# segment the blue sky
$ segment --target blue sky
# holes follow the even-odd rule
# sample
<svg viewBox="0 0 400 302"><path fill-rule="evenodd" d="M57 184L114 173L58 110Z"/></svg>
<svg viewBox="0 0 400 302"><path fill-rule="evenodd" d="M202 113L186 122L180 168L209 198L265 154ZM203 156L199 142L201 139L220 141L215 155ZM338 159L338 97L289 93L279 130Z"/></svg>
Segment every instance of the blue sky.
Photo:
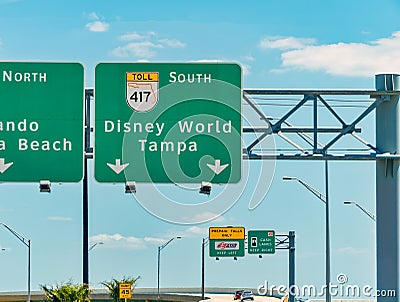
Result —
<svg viewBox="0 0 400 302"><path fill-rule="evenodd" d="M242 64L244 88L277 88L374 89L374 75L378 73L398 73L400 69L398 50L400 43L400 29L398 23L399 1L290 1L203 1L199 2L183 1L48 1L0 0L0 61L44 61L81 62L85 68L85 87L94 87L94 68L98 62L186 62L219 61L236 62ZM161 286L200 286L200 256L201 238L206 237L209 226L242 225L249 229L274 229L278 234L296 230L296 279L299 284L324 285L324 208L321 202L298 184L281 182L282 176L291 175L299 177L324 192L323 162L280 161L268 168L273 172L269 189L267 181L249 178L250 187L265 186L266 195L257 209L249 210L249 191L245 193L231 208L214 221L193 225L170 223L148 212L131 196L125 195L123 185L99 184L93 180L93 162L89 163L90 243L105 242L90 252L90 280L93 287L100 287L99 282L124 275L141 276L138 287L155 287L157 283L157 246L175 235L181 235L182 239L174 242L162 252ZM39 193L38 184L17 184L1 183L0 220L32 240L32 289L39 289L38 284L50 284L70 280L81 281L82 184L53 184L51 195ZM335 162L330 164L332 280L340 273L346 273L351 284L375 286L375 224L354 207L343 206L343 200L355 200L373 212L375 208L375 164L371 162ZM266 280L273 284L287 284L287 251L280 251L261 260L254 256L247 256L239 261L207 259L206 286L256 287ZM0 247L7 249L0 253L0 291L26 290L26 248L5 230L0 230ZM172 185L159 186L162 193L182 201L205 202L208 197L199 195L196 191L180 189ZM375 141L373 114L362 123L364 138ZM265 109L268 116L278 116L289 109L271 106ZM213 188L212 198L221 193L226 198L236 199L222 186ZM298 125L306 124L309 118L306 111L295 118ZM360 109L352 108L342 113L350 119ZM331 124L330 120L322 114L321 124ZM361 147L356 143L346 140L351 147ZM261 162L251 163L256 171ZM277 140L277 146L286 146ZM141 198L139 187L137 197Z"/></svg>

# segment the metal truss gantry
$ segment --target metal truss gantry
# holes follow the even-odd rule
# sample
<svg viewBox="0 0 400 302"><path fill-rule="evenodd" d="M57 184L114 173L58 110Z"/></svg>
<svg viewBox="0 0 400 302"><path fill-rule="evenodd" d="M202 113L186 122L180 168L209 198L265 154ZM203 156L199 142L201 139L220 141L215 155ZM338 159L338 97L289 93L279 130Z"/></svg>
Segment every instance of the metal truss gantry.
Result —
<svg viewBox="0 0 400 302"><path fill-rule="evenodd" d="M265 122L265 127L243 127L243 133L257 133L258 137L249 145L243 149L243 158L251 160L277 159L283 160L357 160L398 159L400 155L392 153L384 152L371 143L362 138L359 134L362 130L358 125L380 105L385 102L390 101L390 97L400 95L400 91L347 90L277 90L255 89L245 89L243 93L243 99L259 116L259 118ZM327 98L332 96L345 98L352 97L368 96L373 100L371 104L358 115L355 119L350 122L346 122L334 108L328 103ZM253 98L259 96L270 97L276 101L280 100L299 98L296 105L289 109L282 117L276 118L268 117L259 107ZM270 153L255 152L255 148L264 140L271 135L282 139L292 146L296 152L291 151ZM360 153L355 152L347 153L338 153L331 150L335 144L346 135L349 135L366 146L369 151ZM288 119L305 106L312 106L313 115L308 127L297 127L289 123ZM325 107L338 123L337 127L318 126L318 108ZM334 138L325 144L320 143L318 139L321 134L335 134ZM290 138L287 134L292 134L294 133L299 136L306 145L301 145Z"/></svg>

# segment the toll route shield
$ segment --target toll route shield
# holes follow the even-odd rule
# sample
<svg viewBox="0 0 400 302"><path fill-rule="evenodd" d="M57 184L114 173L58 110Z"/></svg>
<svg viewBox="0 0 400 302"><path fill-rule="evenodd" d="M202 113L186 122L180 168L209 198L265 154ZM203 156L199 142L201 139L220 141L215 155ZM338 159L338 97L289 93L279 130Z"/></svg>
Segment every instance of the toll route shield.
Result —
<svg viewBox="0 0 400 302"><path fill-rule="evenodd" d="M152 110L156 106L158 99L159 80L158 72L126 72L126 100L129 106L134 110L138 112L146 112Z"/></svg>

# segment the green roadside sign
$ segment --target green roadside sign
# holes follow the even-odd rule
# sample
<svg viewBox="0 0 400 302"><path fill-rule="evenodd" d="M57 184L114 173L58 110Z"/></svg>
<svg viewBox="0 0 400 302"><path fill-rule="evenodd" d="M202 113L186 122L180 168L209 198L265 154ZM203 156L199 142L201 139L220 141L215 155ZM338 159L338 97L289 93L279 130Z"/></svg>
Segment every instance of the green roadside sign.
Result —
<svg viewBox="0 0 400 302"><path fill-rule="evenodd" d="M101 63L96 66L95 77L95 144L94 155L96 180L100 182L124 182L129 181L159 183L199 183L203 182L222 183L235 183L240 181L242 153L241 146L241 70L239 65L224 63Z"/></svg>
<svg viewBox="0 0 400 302"><path fill-rule="evenodd" d="M248 253L251 254L274 254L275 252L275 231L271 230L249 230L248 233Z"/></svg>
<svg viewBox="0 0 400 302"><path fill-rule="evenodd" d="M82 65L77 63L0 62L0 182L37 182L41 180L49 180L53 182L79 182L83 176L83 132L84 70Z"/></svg>
<svg viewBox="0 0 400 302"><path fill-rule="evenodd" d="M210 240L209 247L209 253L210 257L244 257L245 253L244 240Z"/></svg>

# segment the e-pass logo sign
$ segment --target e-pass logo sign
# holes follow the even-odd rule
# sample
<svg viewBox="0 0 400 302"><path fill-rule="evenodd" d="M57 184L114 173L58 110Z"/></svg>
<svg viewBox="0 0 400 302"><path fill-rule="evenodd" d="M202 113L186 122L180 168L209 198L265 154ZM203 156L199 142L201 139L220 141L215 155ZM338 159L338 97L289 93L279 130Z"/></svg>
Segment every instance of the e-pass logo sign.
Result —
<svg viewBox="0 0 400 302"><path fill-rule="evenodd" d="M233 242L215 242L215 249L218 250L239 250L239 242L235 241Z"/></svg>
<svg viewBox="0 0 400 302"><path fill-rule="evenodd" d="M129 106L134 110L138 112L147 112L153 109L156 105L158 100L159 78L159 72L126 72L126 100Z"/></svg>

